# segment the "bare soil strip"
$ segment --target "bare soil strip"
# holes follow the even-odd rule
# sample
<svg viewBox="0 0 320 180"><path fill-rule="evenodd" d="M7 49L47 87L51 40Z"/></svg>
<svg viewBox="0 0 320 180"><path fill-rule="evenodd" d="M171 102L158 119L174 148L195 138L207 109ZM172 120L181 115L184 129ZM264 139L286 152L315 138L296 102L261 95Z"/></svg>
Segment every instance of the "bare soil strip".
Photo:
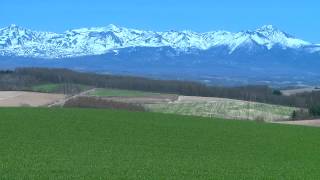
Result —
<svg viewBox="0 0 320 180"><path fill-rule="evenodd" d="M47 105L65 98L65 95L60 94L56 94L40 93L34 92L14 91L0 91L0 107L12 107L27 106L36 107L43 106L47 106Z"/></svg>
<svg viewBox="0 0 320 180"><path fill-rule="evenodd" d="M320 119L315 119L317 120L306 120L290 121L286 121L274 122L277 123L285 124L296 125L311 126L320 127Z"/></svg>

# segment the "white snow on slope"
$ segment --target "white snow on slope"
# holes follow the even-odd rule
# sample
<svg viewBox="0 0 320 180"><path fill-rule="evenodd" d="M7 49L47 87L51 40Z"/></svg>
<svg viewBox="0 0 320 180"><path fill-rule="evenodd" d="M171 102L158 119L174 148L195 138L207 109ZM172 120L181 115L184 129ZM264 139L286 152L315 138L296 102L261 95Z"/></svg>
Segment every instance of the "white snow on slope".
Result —
<svg viewBox="0 0 320 180"><path fill-rule="evenodd" d="M223 46L228 47L230 53L240 47L252 46L253 43L270 49L277 45L284 49L291 48L299 48L312 45L311 43L298 39L279 30L271 25L265 26L253 31L246 31L235 33L224 31L216 31L203 33L199 33L190 31L169 31L165 32L145 31L120 27L114 25L110 25L105 27L85 28L70 30L63 33L42 32L34 31L13 25L0 29L0 55L10 55L48 58L71 57L91 55L97 55L123 48L132 47L163 47L167 46L182 51L187 51L190 49L197 49L204 50L216 47ZM318 51L320 46L314 45L313 51Z"/></svg>

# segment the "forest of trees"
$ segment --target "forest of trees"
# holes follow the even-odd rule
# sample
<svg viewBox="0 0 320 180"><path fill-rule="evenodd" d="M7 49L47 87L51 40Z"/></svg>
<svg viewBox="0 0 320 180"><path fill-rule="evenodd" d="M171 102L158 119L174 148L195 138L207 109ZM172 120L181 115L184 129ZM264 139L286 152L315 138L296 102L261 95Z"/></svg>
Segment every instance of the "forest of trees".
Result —
<svg viewBox="0 0 320 180"><path fill-rule="evenodd" d="M12 71L0 71L0 90L30 90L30 87L34 85L46 83L63 83L67 85L79 84L102 88L112 88L144 91L164 93L169 93L194 96L214 97L218 97L235 99L253 101L272 104L298 107L305 108L309 108L314 115L320 115L319 109L320 105L320 92L304 93L288 96L283 96L280 91L272 89L266 86L255 86L229 87L208 86L204 84L193 82L169 80L157 80L139 77L109 75L105 75L90 73L77 72L65 69L30 68L23 68Z"/></svg>

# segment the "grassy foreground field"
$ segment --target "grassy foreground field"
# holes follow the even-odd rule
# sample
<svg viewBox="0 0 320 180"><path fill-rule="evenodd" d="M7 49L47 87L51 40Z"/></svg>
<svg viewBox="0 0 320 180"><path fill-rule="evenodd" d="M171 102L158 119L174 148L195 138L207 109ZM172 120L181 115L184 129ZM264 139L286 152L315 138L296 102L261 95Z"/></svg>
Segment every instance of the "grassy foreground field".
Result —
<svg viewBox="0 0 320 180"><path fill-rule="evenodd" d="M320 175L318 168L320 166L319 145L320 129L314 128L240 121L230 121L214 119L152 113L143 113L119 111L75 109L14 108L0 108L0 179L141 179L317 179Z"/></svg>

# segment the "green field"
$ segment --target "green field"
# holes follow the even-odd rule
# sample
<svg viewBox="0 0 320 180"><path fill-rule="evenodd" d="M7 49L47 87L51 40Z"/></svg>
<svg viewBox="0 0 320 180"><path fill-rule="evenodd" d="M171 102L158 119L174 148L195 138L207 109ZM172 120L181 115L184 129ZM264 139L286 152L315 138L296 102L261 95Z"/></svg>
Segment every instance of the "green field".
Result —
<svg viewBox="0 0 320 180"><path fill-rule="evenodd" d="M40 84L42 85L37 85L32 87L32 90L38 92L42 92L49 93L57 91L61 85L62 84Z"/></svg>
<svg viewBox="0 0 320 180"><path fill-rule="evenodd" d="M106 97L141 97L146 96L159 95L159 93L155 93L140 91L127 90L113 89L97 89L94 91L89 93L89 95L93 96Z"/></svg>
<svg viewBox="0 0 320 180"><path fill-rule="evenodd" d="M319 167L320 163L319 151L320 147L320 129L314 128L241 121L223 120L151 113L101 110L74 109L18 108L1 108L0 113L0 179L8 180L19 179L137 179L293 179L318 179L320 175Z"/></svg>
<svg viewBox="0 0 320 180"><path fill-rule="evenodd" d="M32 91L47 93L68 93L66 92L74 93L78 93L86 90L90 88L89 87L85 85L75 84L67 84L69 85L63 84L56 84L53 83L49 84L44 84L36 85L32 87L31 88Z"/></svg>

